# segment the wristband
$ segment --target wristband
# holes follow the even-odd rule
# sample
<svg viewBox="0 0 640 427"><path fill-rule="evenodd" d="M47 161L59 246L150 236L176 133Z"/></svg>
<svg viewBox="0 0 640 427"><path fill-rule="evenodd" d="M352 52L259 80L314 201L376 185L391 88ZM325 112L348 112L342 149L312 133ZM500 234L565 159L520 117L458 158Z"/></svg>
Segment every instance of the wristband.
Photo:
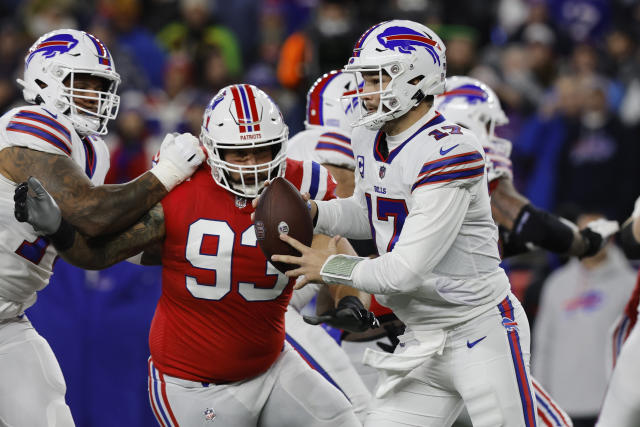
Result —
<svg viewBox="0 0 640 427"><path fill-rule="evenodd" d="M55 233L46 236L55 247L58 251L63 252L67 250L72 247L75 240L76 233L76 229L69 223L63 218L62 219L59 227Z"/></svg>
<svg viewBox="0 0 640 427"><path fill-rule="evenodd" d="M159 162L152 168L148 171L156 176L156 177L162 184L168 192L170 191L184 180L184 174L174 165L168 161L163 162Z"/></svg>
<svg viewBox="0 0 640 427"><path fill-rule="evenodd" d="M353 272L358 263L367 258L338 254L340 255L331 255L323 265L320 272L321 277L325 283L337 283L349 286L353 286Z"/></svg>

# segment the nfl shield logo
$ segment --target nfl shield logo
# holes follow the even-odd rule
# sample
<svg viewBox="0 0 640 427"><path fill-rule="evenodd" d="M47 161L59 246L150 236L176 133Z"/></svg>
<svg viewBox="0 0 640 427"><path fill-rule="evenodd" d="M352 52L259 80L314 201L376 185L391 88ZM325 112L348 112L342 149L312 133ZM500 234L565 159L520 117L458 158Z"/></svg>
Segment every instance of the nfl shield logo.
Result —
<svg viewBox="0 0 640 427"><path fill-rule="evenodd" d="M364 177L364 157L359 155L357 156L358 164L358 169L360 174L363 179Z"/></svg>
<svg viewBox="0 0 640 427"><path fill-rule="evenodd" d="M379 175L380 179L384 178L386 173L386 168L384 165L380 167L379 171Z"/></svg>
<svg viewBox="0 0 640 427"><path fill-rule="evenodd" d="M205 420L209 421L213 421L215 419L216 415L214 410L210 408L209 408L204 411Z"/></svg>

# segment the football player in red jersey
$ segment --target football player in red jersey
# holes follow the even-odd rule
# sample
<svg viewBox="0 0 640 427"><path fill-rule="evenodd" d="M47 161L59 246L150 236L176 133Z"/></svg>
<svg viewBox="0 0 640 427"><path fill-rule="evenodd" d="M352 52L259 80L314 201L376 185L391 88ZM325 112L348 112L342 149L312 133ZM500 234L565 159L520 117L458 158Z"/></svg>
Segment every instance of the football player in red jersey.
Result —
<svg viewBox="0 0 640 427"><path fill-rule="evenodd" d="M273 267L258 248L251 218L253 208L250 202L267 180L283 175L300 190L320 200L332 194L335 184L326 170L316 163L288 160L285 156L288 131L278 108L265 93L251 85L242 84L225 87L212 99L205 112L200 138L208 154L208 161L189 180L177 187L133 226L121 234L97 241L87 241L62 219L50 196L33 180L28 183L39 196L26 198L26 184L16 194L16 207L28 208L28 222L51 237L65 259L84 268L99 269L137 254L143 264L162 262L163 268L163 289L150 330L149 391L153 412L161 426L194 426L217 417L222 425L245 426L360 426L345 396L308 366L285 340L284 316L294 283Z"/></svg>

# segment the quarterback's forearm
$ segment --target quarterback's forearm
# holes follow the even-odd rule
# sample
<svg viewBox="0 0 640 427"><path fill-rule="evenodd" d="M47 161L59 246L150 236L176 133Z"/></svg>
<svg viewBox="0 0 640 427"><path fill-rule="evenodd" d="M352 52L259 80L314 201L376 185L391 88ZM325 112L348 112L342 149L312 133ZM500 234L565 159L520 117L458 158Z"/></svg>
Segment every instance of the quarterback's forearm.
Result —
<svg viewBox="0 0 640 427"><path fill-rule="evenodd" d="M102 269L131 257L139 253L147 247L163 240L165 234L163 208L158 204L148 212L136 223L126 230L119 234L88 239L77 232L72 247L59 254L68 262L82 268L92 270Z"/></svg>
<svg viewBox="0 0 640 427"><path fill-rule="evenodd" d="M414 193L415 207L411 210L405 221L399 237L392 251L373 259L353 259L358 263L353 270L351 281L338 281L371 294L388 294L414 291L423 284L423 280L445 256L459 232L471 199L469 191L461 188L451 189L444 188L428 191L424 190ZM325 269L323 266L323 279L327 281L324 274Z"/></svg>
<svg viewBox="0 0 640 427"><path fill-rule="evenodd" d="M52 154L21 147L11 147L0 151L0 164L14 182L24 182L30 176L36 177L57 202L65 219L86 236L95 236L117 232L132 224L166 195L167 191L161 182L151 173L147 172L135 180L126 184L94 186L73 160L65 156Z"/></svg>
<svg viewBox="0 0 640 427"><path fill-rule="evenodd" d="M322 233L330 235L339 235L350 238L357 239L366 239L371 238L371 231L366 211L355 198L352 196L344 199L336 199L328 201L317 201L317 221L314 231L318 233Z"/></svg>

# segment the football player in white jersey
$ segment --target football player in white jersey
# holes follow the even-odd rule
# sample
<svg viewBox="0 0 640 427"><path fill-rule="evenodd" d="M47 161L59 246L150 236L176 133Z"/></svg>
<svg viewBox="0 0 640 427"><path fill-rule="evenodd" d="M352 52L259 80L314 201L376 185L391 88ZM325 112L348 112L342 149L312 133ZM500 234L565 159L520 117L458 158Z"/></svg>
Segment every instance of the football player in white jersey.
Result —
<svg viewBox="0 0 640 427"><path fill-rule="evenodd" d="M338 255L334 252L311 249L284 235L280 236L301 252L301 257L274 255L273 259L299 265L286 274L301 276L299 287L310 281L339 282L373 294L406 324L407 330L393 354L367 350L364 361L380 370L380 378L365 426L417 425L426 426L450 426L465 405L475 426L537 426L536 405L529 374L529 326L524 311L510 291L509 279L499 265L498 230L492 219L483 148L473 133L445 119L433 107L433 97L445 91L445 46L436 34L425 26L411 21L393 20L374 25L361 36L344 71L363 76L365 86L353 96L358 102L360 118L351 139L356 165L356 185L353 197L325 202L310 202L310 212L318 232L349 237L375 239L380 256L374 259Z"/></svg>
<svg viewBox="0 0 640 427"><path fill-rule="evenodd" d="M640 354L640 329L637 325L638 312L640 308L638 304L640 288L640 275L633 293L627 305L622 321L617 324L615 329L616 335L613 339L613 353L615 365L596 426L601 427L630 427L637 426L640 419L640 391L637 386L640 375L640 366L638 362ZM622 246L626 256L631 259L640 259L640 197L636 200L633 214L622 226L620 234Z"/></svg>
<svg viewBox="0 0 640 427"><path fill-rule="evenodd" d="M49 241L28 224L18 222L14 216L13 192L16 185L31 176L37 177L57 200L66 217L83 235L92 236L114 232L132 223L157 202L174 186L189 176L205 158L196 139L190 135L168 136L163 143L164 161L134 181L121 185L102 185L109 166L109 152L101 136L107 133L107 123L116 116L120 100L116 92L120 80L108 49L93 35L78 30L57 30L44 35L33 44L25 58L24 78L17 81L22 85L25 100L33 105L18 107L4 113L0 119L0 269L0 393L0 425L25 426L73 426L73 421L65 399L66 386L61 371L48 343L35 331L23 312L36 302L36 293L47 285L57 253Z"/></svg>
<svg viewBox="0 0 640 427"><path fill-rule="evenodd" d="M511 142L495 135L495 127L509 123L508 119L502 109L498 98L491 88L476 79L462 76L447 77L446 92L436 97L435 108L449 120L474 132L483 145L487 159L487 168L493 218L505 230L501 233L502 255L506 257L526 251L533 245L546 249L552 252L582 257L594 256L618 229L618 222L599 219L589 224L582 231L574 224L535 207L514 188L512 165L510 158Z"/></svg>

